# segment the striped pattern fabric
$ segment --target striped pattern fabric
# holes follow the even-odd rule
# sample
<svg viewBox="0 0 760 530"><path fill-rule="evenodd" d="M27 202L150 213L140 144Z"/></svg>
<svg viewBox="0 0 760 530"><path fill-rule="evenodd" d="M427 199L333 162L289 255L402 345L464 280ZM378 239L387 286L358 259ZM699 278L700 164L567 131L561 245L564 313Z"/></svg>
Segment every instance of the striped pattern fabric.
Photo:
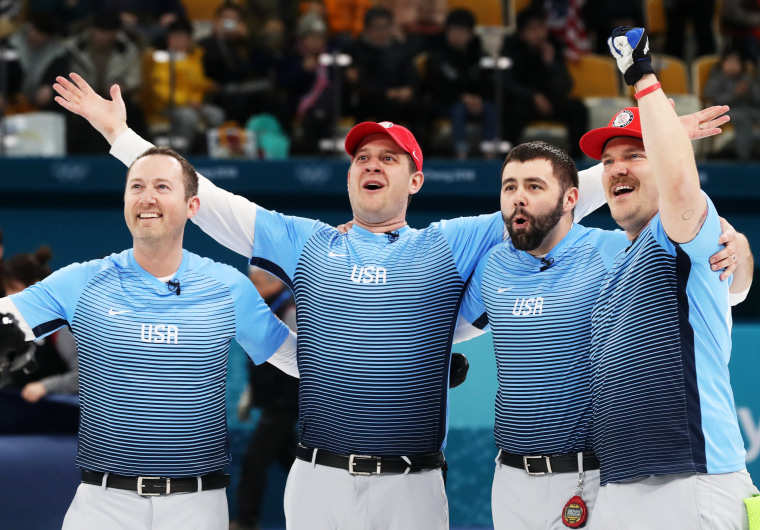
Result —
<svg viewBox="0 0 760 530"><path fill-rule="evenodd" d="M499 384L496 399L495 441L498 447L511 453L527 455L545 455L578 452L590 449L589 428L591 409L589 348L591 339L590 315L604 277L616 253L629 243L622 232L607 232L575 225L564 239L542 261L526 252L516 250L510 241L497 247L485 259L485 266L477 268L467 292L479 291L492 332L497 364ZM552 265L544 267L549 259Z"/></svg>
<svg viewBox="0 0 760 530"><path fill-rule="evenodd" d="M466 280L480 257L501 238L504 226L498 215L437 223L422 231L404 227L395 235L373 233L355 226L344 236L328 226L319 227L304 221L299 234L279 234L273 241L304 241L295 263L284 263L293 249L267 248L264 235L298 220L260 209L257 218L257 239L255 249L264 254L251 262L281 275L294 286L298 313L298 338L300 441L305 445L344 454L399 455L425 454L443 448L447 426L448 375L453 329Z"/></svg>
<svg viewBox="0 0 760 530"><path fill-rule="evenodd" d="M271 355L285 338L272 322L277 322L261 298L241 299L241 292L256 293L248 279L234 269L185 253L182 266L175 276L181 287L180 295L139 267L128 251L105 259L62 269L36 289L14 299L27 322L41 330L45 327L44 308L69 303L73 314L69 324L76 339L79 356L81 409L77 466L91 470L130 476L140 475L176 477L200 475L223 468L230 463L225 408L225 392L228 352L231 339L237 336L252 350L248 352L259 362ZM245 323L253 331L237 333L236 303L254 319ZM273 320L256 321L262 313Z"/></svg>
<svg viewBox="0 0 760 530"><path fill-rule="evenodd" d="M621 481L643 476L690 472L706 473L705 446L695 366L694 337L690 324L685 289L691 265L689 257L679 249L674 257L656 241L649 225L611 270L592 315L592 354L593 444L602 463L601 484Z"/></svg>

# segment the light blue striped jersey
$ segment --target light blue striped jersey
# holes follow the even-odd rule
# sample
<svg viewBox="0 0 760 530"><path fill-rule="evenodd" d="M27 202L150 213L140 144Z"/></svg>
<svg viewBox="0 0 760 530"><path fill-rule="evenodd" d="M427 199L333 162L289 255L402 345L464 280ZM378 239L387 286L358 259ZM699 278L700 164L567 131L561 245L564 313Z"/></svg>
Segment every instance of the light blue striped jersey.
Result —
<svg viewBox="0 0 760 530"><path fill-rule="evenodd" d="M225 409L225 390L228 352L232 337L237 339L255 363L265 362L288 337L288 328L274 317L247 277L234 269L184 251L182 263L174 278L180 282L180 295L138 265L131 249L99 260L68 266L11 298L38 339L68 323L76 339L79 361L81 409L77 466L91 470L130 476L141 475L174 477L200 475L223 468L230 462Z"/></svg>
<svg viewBox="0 0 760 530"><path fill-rule="evenodd" d="M496 246L478 264L464 299L460 316L478 328L492 331L498 374L494 430L496 445L507 452L525 455L547 455L573 453L590 449L589 424L591 409L589 349L591 336L590 317L604 277L618 252L627 246L628 240L623 231L604 231L574 224L567 235L542 260L515 248L510 240Z"/></svg>
<svg viewBox="0 0 760 530"><path fill-rule="evenodd" d="M607 277L592 315L592 352L593 445L601 463L601 484L647 476L689 472L723 473L745 468L745 453L735 410L728 369L731 347L731 317L727 282L719 281L719 273L710 270L709 257L720 249L717 242L721 232L718 214L708 197L708 216L698 235L689 243L675 244L666 236L658 213L627 250L621 252Z"/></svg>
<svg viewBox="0 0 760 530"><path fill-rule="evenodd" d="M437 222L422 231L405 227L393 235L370 232L355 225L346 235L321 222L287 216L258 207L252 263L274 273L294 288L297 305L300 429L302 444L344 454L401 455L423 454L439 450L445 445L450 351L454 327L465 283L481 256L503 238L503 222L499 214Z"/></svg>

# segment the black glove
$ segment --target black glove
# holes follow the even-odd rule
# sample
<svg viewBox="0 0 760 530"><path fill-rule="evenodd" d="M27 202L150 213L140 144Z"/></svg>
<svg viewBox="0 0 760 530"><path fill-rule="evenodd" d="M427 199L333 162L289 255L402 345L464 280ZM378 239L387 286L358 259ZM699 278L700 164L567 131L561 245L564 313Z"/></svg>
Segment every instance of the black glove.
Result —
<svg viewBox="0 0 760 530"><path fill-rule="evenodd" d="M26 341L23 331L21 330L15 317L11 314L0 313L0 363L4 360L8 360L18 354L26 351L28 347Z"/></svg>
<svg viewBox="0 0 760 530"><path fill-rule="evenodd" d="M450 368L449 388L457 387L465 381L469 367L468 361L465 355L460 353L452 353Z"/></svg>
<svg viewBox="0 0 760 530"><path fill-rule="evenodd" d="M619 69L624 75L624 79L627 85L632 86L646 74L654 73L649 52L648 36L644 28L639 28L623 26L615 29L607 41L611 53L616 60Z"/></svg>

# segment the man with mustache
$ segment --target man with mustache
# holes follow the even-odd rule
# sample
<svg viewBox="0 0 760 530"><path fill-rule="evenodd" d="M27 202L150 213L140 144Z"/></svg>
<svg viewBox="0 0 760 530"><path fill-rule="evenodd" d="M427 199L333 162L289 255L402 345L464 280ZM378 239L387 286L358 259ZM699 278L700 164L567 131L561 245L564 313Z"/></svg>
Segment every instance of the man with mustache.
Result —
<svg viewBox="0 0 760 530"><path fill-rule="evenodd" d="M599 463L590 444L591 397L590 380L591 313L604 277L616 257L629 243L624 232L589 228L573 223L573 211L578 200L578 174L573 160L563 151L541 141L516 146L508 155L502 169L501 208L509 239L490 250L476 267L463 302L455 342L492 330L499 385L496 400L495 442L499 449L492 490L492 510L495 529L558 529L585 523L592 514L599 485ZM740 238L743 254L750 254L746 238ZM728 254L725 250L711 259L719 261Z"/></svg>
<svg viewBox="0 0 760 530"><path fill-rule="evenodd" d="M731 316L728 285L704 261L715 249L720 227L717 211L708 196L702 191L692 148L655 75L648 52L648 37L642 28L617 28L608 43L627 84L634 86L638 107L624 109L605 127L588 132L581 140L581 149L592 158L601 159L604 168L603 183L612 215L631 243L616 259L607 275L592 314L591 369L592 417L592 444L601 464L601 483L593 526L606 529L662 528L747 529L749 520L742 500L758 493L745 467L745 451L737 419L728 368L731 351ZM737 286L738 276L731 287L748 288L749 283Z"/></svg>
<svg viewBox="0 0 760 530"><path fill-rule="evenodd" d="M448 529L448 510L441 469L447 429L448 378L453 330L463 289L479 259L505 236L500 213L443 221L417 231L405 223L409 198L420 190L424 181L422 152L411 131L390 122L365 122L354 127L346 137L345 150L352 158L346 181L354 217L353 227L345 234L317 221L279 214L225 191L202 178L199 193L204 205L195 219L203 230L253 263L274 273L294 290L298 309L300 393L299 450L286 487L285 509L288 528L316 530L339 528ZM73 82L58 77L59 104L85 117L113 144L112 154L127 163L150 145L128 129L117 86L109 102L94 94L80 77L72 74ZM586 205L575 208L578 219L599 204L597 168L581 176ZM712 122L707 112L692 116L691 124Z"/></svg>

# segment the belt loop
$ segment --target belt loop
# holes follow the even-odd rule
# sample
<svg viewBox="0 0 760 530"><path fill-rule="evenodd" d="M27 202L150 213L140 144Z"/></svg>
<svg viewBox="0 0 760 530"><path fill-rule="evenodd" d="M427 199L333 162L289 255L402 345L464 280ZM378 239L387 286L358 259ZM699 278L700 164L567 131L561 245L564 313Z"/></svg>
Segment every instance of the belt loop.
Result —
<svg viewBox="0 0 760 530"><path fill-rule="evenodd" d="M103 474L103 476L101 486L101 487L103 490L107 489L107 479L109 475L109 473L107 472Z"/></svg>
<svg viewBox="0 0 760 530"><path fill-rule="evenodd" d="M201 476L197 476L197 491L199 492L203 491L202 480Z"/></svg>
<svg viewBox="0 0 760 530"><path fill-rule="evenodd" d="M495 461L498 465L499 469L501 469L502 465L502 463L500 457L502 452L503 451L499 448Z"/></svg>
<svg viewBox="0 0 760 530"><path fill-rule="evenodd" d="M579 474L583 474L584 473L583 464L583 454L584 453L581 452L577 453L578 465L578 470Z"/></svg>
<svg viewBox="0 0 760 530"><path fill-rule="evenodd" d="M313 451L311 463L313 468L317 467L316 466L316 460L318 448L314 448Z"/></svg>
<svg viewBox="0 0 760 530"><path fill-rule="evenodd" d="M400 458L404 460L407 464L407 467L403 474L406 475L410 472L411 468L411 460L406 456L400 456Z"/></svg>

